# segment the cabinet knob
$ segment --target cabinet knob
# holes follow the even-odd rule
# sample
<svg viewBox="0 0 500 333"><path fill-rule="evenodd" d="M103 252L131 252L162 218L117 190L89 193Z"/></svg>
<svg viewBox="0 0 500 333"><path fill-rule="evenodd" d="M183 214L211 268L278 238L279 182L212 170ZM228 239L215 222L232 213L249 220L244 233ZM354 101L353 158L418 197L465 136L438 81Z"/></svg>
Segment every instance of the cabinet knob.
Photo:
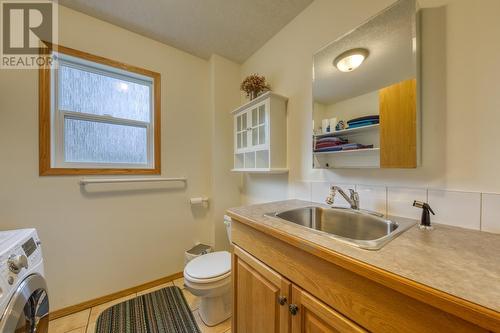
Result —
<svg viewBox="0 0 500 333"><path fill-rule="evenodd" d="M292 315L294 316L298 313L299 309L297 305L293 304L290 304L289 306L289 310Z"/></svg>
<svg viewBox="0 0 500 333"><path fill-rule="evenodd" d="M285 305L287 301L287 298L284 296L279 296L278 299L278 303L281 305Z"/></svg>

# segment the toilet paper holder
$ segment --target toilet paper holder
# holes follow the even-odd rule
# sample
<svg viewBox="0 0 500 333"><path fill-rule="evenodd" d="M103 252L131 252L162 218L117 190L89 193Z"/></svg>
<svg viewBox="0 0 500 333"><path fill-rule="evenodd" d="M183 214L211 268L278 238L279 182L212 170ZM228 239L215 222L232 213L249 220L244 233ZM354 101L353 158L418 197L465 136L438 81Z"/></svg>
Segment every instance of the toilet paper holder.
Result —
<svg viewBox="0 0 500 333"><path fill-rule="evenodd" d="M209 198L205 197L193 197L195 198L190 198L189 201L191 205L208 205L209 201Z"/></svg>

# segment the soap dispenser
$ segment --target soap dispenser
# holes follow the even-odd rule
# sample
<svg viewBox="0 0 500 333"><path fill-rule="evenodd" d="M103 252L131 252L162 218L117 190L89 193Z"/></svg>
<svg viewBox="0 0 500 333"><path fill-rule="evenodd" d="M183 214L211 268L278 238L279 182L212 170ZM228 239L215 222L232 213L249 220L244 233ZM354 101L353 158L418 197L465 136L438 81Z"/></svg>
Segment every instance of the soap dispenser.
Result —
<svg viewBox="0 0 500 333"><path fill-rule="evenodd" d="M422 214L420 226L419 225L420 229L428 230L432 230L433 228L431 224L430 212L431 213L435 216L435 214L431 207L430 207L428 203L426 203L415 200L413 204L414 207L421 208L423 209Z"/></svg>

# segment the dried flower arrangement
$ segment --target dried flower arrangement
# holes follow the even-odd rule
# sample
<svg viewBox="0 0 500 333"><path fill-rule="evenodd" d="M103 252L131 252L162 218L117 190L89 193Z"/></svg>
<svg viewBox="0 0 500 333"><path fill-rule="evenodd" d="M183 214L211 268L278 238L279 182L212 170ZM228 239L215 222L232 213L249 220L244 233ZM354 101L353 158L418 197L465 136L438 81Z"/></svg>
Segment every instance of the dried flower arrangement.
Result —
<svg viewBox="0 0 500 333"><path fill-rule="evenodd" d="M247 97L252 100L257 97L262 93L270 90L270 86L266 81L265 77L257 74L252 74L245 78L241 84L240 89L245 92Z"/></svg>

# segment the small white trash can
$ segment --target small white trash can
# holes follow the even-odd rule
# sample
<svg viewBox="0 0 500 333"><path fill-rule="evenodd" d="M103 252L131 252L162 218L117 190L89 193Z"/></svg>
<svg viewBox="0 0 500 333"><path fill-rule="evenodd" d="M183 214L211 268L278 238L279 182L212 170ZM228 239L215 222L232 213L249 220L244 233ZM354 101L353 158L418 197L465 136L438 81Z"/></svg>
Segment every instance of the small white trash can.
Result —
<svg viewBox="0 0 500 333"><path fill-rule="evenodd" d="M213 250L211 246L203 244L199 244L185 252L185 266L189 262L195 258L208 253L212 252Z"/></svg>

